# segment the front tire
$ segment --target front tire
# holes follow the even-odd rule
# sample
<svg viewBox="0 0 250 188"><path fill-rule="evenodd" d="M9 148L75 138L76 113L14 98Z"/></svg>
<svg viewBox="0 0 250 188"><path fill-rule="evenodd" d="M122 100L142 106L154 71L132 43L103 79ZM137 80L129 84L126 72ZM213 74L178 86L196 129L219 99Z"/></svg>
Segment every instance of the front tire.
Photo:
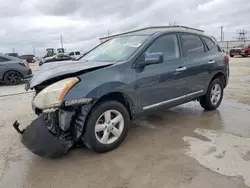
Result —
<svg viewBox="0 0 250 188"><path fill-rule="evenodd" d="M210 84L207 91L206 95L202 96L200 100L200 105L206 110L214 110L218 108L221 103L221 102L223 98L223 89L222 81L220 79L216 78Z"/></svg>
<svg viewBox="0 0 250 188"><path fill-rule="evenodd" d="M118 147L124 140L127 134L129 126L129 113L124 105L116 101L106 101L99 104L92 109L90 113L86 124L86 128L82 139L85 145L93 151L95 152L102 153L110 151Z"/></svg>
<svg viewBox="0 0 250 188"><path fill-rule="evenodd" d="M234 57L234 55L230 55L230 57Z"/></svg>

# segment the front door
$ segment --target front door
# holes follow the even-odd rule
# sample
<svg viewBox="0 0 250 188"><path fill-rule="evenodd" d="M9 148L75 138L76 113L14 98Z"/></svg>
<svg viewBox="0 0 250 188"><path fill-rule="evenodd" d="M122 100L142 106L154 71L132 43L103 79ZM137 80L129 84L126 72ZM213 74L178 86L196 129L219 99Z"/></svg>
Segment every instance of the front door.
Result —
<svg viewBox="0 0 250 188"><path fill-rule="evenodd" d="M148 47L144 54L140 57L138 61L145 61L145 54L148 53L161 52L164 56L164 62L160 64L149 65L142 68L136 68L137 84L137 92L141 106L143 110L147 110L164 104L170 106L184 101L186 93L187 81L185 77L185 63L183 58L181 57L179 43L176 34L168 34L159 37Z"/></svg>

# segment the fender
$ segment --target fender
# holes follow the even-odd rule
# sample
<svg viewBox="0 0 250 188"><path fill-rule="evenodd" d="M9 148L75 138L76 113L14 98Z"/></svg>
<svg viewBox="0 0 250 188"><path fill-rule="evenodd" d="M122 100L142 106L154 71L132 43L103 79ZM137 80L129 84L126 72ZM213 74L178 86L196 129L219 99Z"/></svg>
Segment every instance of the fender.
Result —
<svg viewBox="0 0 250 188"><path fill-rule="evenodd" d="M119 92L124 94L129 97L136 107L138 103L136 89L136 79L135 70L129 66L124 63L118 63L115 65L84 74L79 77L81 81L74 86L66 95L64 98L64 101L86 98L91 98L97 100L103 96L115 92Z"/></svg>

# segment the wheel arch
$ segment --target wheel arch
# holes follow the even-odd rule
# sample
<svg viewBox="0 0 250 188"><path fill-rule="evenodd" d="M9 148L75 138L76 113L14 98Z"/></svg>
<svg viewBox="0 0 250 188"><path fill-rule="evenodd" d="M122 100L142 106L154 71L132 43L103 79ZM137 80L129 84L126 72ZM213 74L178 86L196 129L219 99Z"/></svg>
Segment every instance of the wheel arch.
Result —
<svg viewBox="0 0 250 188"><path fill-rule="evenodd" d="M221 79L223 86L223 88L225 88L227 83L226 82L226 75L222 72L217 72L212 78L209 84L210 85L212 81L218 78Z"/></svg>
<svg viewBox="0 0 250 188"><path fill-rule="evenodd" d="M129 115L131 120L134 119L135 115L135 107L133 102L131 98L126 94L118 91L114 91L106 94L102 96L98 99L97 99L92 107L92 109L97 105L105 101L112 100L119 102L125 106L128 111Z"/></svg>

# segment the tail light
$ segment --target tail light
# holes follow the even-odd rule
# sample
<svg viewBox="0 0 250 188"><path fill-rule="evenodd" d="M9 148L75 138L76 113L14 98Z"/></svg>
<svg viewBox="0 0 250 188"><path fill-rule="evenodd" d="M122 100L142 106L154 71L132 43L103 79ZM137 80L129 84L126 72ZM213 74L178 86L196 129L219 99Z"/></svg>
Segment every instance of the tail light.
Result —
<svg viewBox="0 0 250 188"><path fill-rule="evenodd" d="M225 61L228 65L229 63L229 56L227 54L225 57Z"/></svg>
<svg viewBox="0 0 250 188"><path fill-rule="evenodd" d="M25 66L29 68L29 65L27 61L26 60L22 60L19 64L23 66Z"/></svg>

